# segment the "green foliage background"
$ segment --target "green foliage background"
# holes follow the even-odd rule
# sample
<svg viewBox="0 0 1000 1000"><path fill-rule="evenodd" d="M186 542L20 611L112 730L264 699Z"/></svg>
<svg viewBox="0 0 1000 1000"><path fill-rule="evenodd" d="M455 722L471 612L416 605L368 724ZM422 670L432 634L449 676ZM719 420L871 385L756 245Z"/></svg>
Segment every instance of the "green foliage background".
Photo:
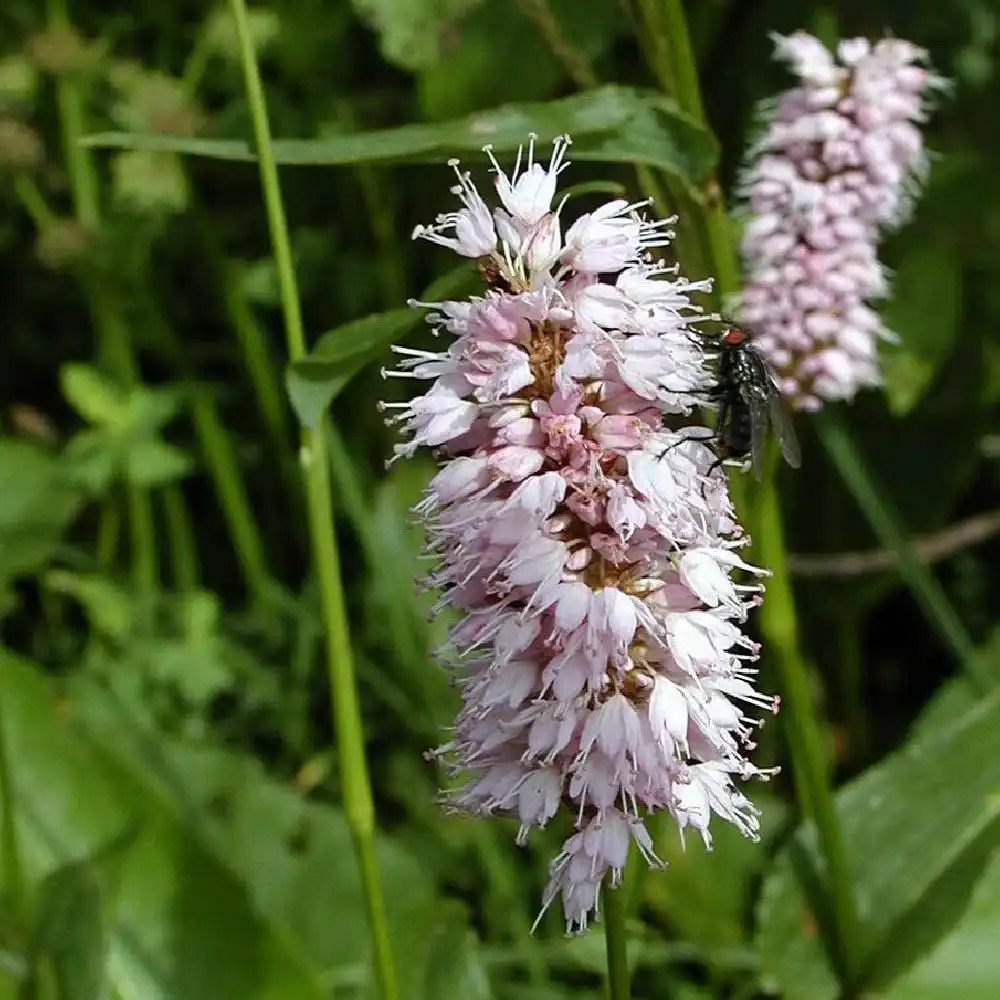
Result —
<svg viewBox="0 0 1000 1000"><path fill-rule="evenodd" d="M808 28L824 36L893 33L928 47L934 66L954 82L927 127L934 168L914 219L885 245L896 293L884 310L901 343L885 350L886 387L823 421L800 419L805 467L779 480L798 622L865 944L852 977L838 976L829 893L811 825L801 825L780 721L761 732L760 762L786 765L778 779L752 791L766 812L763 846L720 828L712 855L661 825L656 846L671 868L647 875L630 865L628 929L634 998L883 997L893 1000L991 1000L1000 994L1000 627L1000 426L1000 158L997 0L875 0L829 4L783 0L700 0L687 11L711 132L682 112L656 75L659 0L274 0L251 9L283 182L311 354L289 367L237 46L228 8L185 0L110 6L7 0L0 12L0 256L4 279L0 356L0 803L3 822L0 997L220 1000L372 996L367 919L340 782L296 429L325 422L340 556L378 824L377 849L402 996L419 1000L583 1000L603 995L604 946L599 931L568 941L554 912L529 936L559 827L514 848L514 822L442 816L435 799L439 768L422 758L454 713L456 697L428 656L449 623L413 585L421 537L409 514L433 468L425 456L384 469L394 438L375 402L407 395L409 384L380 380L389 342L427 338L407 299L469 292L472 274L408 235L450 204L444 160L490 142L506 155L530 132L574 134L572 183L637 195L656 189L665 211L680 210L679 252L690 276L712 270L695 225L712 175L730 192L760 101L788 82L770 58L769 32ZM780 691L775 648L764 643L762 687Z"/></svg>

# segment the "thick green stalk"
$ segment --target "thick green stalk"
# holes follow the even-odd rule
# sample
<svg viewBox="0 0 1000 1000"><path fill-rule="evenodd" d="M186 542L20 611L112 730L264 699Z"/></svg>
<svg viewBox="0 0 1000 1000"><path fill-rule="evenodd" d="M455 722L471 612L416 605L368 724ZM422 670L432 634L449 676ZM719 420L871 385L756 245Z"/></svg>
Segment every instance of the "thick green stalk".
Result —
<svg viewBox="0 0 1000 1000"><path fill-rule="evenodd" d="M899 519L886 497L879 491L847 430L828 406L817 418L816 423L821 441L879 540L888 549L896 553L901 575L921 609L964 670L975 689L981 692L989 690L993 684L990 671L981 658L971 637L935 578L910 545Z"/></svg>
<svg viewBox="0 0 1000 1000"><path fill-rule="evenodd" d="M759 612L760 627L779 670L782 710L779 717L791 751L795 788L804 813L815 822L826 867L829 890L836 922L838 970L844 983L850 981L860 942L860 926L853 894L852 879L838 823L820 722L812 694L808 670L799 651L796 614L787 569L782 520L778 495L776 462L772 462L758 492L758 517L754 533L756 560L771 571L766 596Z"/></svg>
<svg viewBox="0 0 1000 1000"><path fill-rule="evenodd" d="M630 980L627 957L627 943L625 921L627 901L623 889L611 887L610 878L606 878L601 890L607 961L608 1000L630 1000Z"/></svg>
<svg viewBox="0 0 1000 1000"><path fill-rule="evenodd" d="M326 636L327 660L345 811L350 824L367 905L376 979L383 1000L397 1000L398 991L375 847L374 808L364 750L364 737L339 564L324 431L322 425L314 430L301 429L301 457L305 479L309 524ZM295 361L306 353L305 334L277 168L273 152L267 108L251 36L245 0L229 0L241 51L246 93L252 119L261 180L279 285L289 359Z"/></svg>

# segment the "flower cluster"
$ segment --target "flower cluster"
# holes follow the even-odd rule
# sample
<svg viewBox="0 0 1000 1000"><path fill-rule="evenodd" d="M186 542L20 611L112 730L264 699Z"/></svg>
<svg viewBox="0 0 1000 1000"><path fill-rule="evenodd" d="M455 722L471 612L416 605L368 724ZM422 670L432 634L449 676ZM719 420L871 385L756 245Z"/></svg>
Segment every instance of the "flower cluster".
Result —
<svg viewBox="0 0 1000 1000"><path fill-rule="evenodd" d="M666 429L672 415L689 415L713 380L696 324L705 318L690 296L710 288L710 281L691 282L652 258L650 251L669 242L668 223L645 220L640 205L613 200L562 229L565 200L552 207L570 139L561 136L546 167L534 159L533 140L509 176L491 156L500 206L491 211L467 174L454 162L460 208L413 234L477 259L487 288L472 300L413 304L431 308L428 321L450 340L440 354L396 347L403 360L396 374L433 381L426 393L400 406L397 421L409 435L398 457L424 446L437 449L443 463L419 506L437 566L428 580L462 616L441 653L461 689L462 705L450 741L438 752L467 782L445 796L452 808L475 814L517 816L520 842L563 808L575 830L552 861L542 910L561 896L568 930L583 930L599 903L602 880L618 884L631 839L649 863L659 864L642 818L652 811L669 810L681 831L692 826L710 845L709 822L713 812L756 837L759 815L733 780L763 773L745 759L757 721L746 716L747 705L774 711L777 702L754 689L756 648L739 627L760 597L759 571L742 561L737 550L747 541L734 517L723 476L705 439L708 428Z"/></svg>
<svg viewBox="0 0 1000 1000"><path fill-rule="evenodd" d="M871 303L887 294L886 275L876 256L880 233L903 222L927 166L919 125L926 116L926 94L943 83L923 66L925 53L907 41L889 38L872 45L863 38L841 41L835 57L820 41L803 32L787 37L776 36L778 57L788 61L800 82L765 110L769 126L753 150L742 188L749 215L742 246L748 281L738 304L740 319L757 330L757 342L779 374L781 389L799 409L817 410L824 399L851 399L860 388L880 384L877 341L892 338Z"/></svg>

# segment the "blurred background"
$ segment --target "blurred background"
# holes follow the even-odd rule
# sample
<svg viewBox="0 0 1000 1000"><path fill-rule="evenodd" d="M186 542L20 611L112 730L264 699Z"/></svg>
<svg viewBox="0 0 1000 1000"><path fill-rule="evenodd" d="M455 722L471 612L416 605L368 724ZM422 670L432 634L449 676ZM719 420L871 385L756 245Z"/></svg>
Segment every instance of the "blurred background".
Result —
<svg viewBox="0 0 1000 1000"><path fill-rule="evenodd" d="M728 201L760 101L789 84L768 34L806 28L826 37L895 34L929 48L933 65L953 82L927 126L933 169L913 220L884 245L896 292L883 311L901 343L883 350L886 386L836 413L846 454L799 416L804 468L780 479L791 585L867 944L863 988L894 1000L1000 996L1000 865L991 863L1000 832L1000 184L997 0L872 0L826 4L787 0L702 0L687 7L711 135L643 94L655 88L655 0L273 0L250 9L275 136L315 141L278 147L311 356L289 370L258 174L242 143L252 134L235 36L226 4L140 0L124 5L6 0L0 13L0 803L3 819L0 996L49 998L370 997L366 916L342 799L298 451L298 422L329 414L329 465L393 943L404 997L432 1000L584 1000L603 996L601 930L567 941L556 911L530 936L550 858L567 832L557 823L519 850L514 821L445 817L438 806L439 767L423 758L454 714L458 698L429 655L449 624L413 584L421 538L409 514L434 468L427 455L383 468L395 440L375 402L405 397L409 384L380 380L389 341L427 339L405 300L470 292L475 278L442 251L409 241L413 226L451 208L446 156L459 151L472 166L485 130L505 155L531 130L574 133L580 153L565 181L640 197L658 177L665 211L696 212L692 191L715 170ZM714 852L655 827L667 872L630 871L629 934L637 999L855 996L831 972L811 832L801 828L780 720L762 731L757 763L787 765L772 783L749 790L764 810L765 841L754 846L718 823ZM686 273L698 279L710 268L682 216L678 247ZM761 687L781 692L766 643ZM913 545L900 573L899 537Z"/></svg>

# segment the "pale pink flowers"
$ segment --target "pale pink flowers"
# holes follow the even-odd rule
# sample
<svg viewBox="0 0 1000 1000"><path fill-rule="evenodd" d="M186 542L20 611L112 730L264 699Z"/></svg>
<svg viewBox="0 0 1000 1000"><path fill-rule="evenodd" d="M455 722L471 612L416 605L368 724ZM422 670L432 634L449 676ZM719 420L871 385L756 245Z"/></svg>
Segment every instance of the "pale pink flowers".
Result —
<svg viewBox="0 0 1000 1000"><path fill-rule="evenodd" d="M487 288L471 300L428 303L430 324L447 340L439 354L399 347L401 375L432 381L427 393L402 406L396 420L409 436L397 457L424 446L436 449L442 464L419 507L438 566L428 579L463 616L440 655L461 689L462 705L450 741L438 752L467 782L446 796L453 809L518 817L520 842L561 812L572 831L551 864L542 910L560 896L568 929L583 929L599 904L603 880L618 884L631 839L649 864L660 864L643 820L650 812L669 810L681 831L692 826L707 843L713 812L755 838L759 813L733 781L760 773L746 758L758 723L746 714L749 707L773 711L777 703L754 689L756 648L739 627L760 596L759 572L737 553L747 540L734 518L725 479L708 444L690 438L709 429L667 430L663 418L692 413L713 380L695 324L702 318L690 295L710 288L709 281L689 282L648 252L669 242L668 222L647 222L638 205L614 200L566 225L564 200L553 204L570 140L559 137L547 166L534 160L534 140L508 176L491 157L500 207L490 209L467 174L453 161L461 207L414 233L478 261Z"/></svg>
<svg viewBox="0 0 1000 1000"><path fill-rule="evenodd" d="M942 80L924 67L926 53L907 41L889 38L872 45L863 38L841 41L835 56L818 40L801 31L789 37L775 36L778 58L788 61L799 82L765 110L767 129L752 149L742 187L748 215L742 246L747 281L737 307L740 320L756 330L756 342L775 368L781 389L797 409L816 410L824 400L851 399L859 389L880 384L877 350L879 339L893 339L872 304L887 294L889 282L876 254L881 233L903 222L928 166L919 127L927 114L927 94L942 87Z"/></svg>

